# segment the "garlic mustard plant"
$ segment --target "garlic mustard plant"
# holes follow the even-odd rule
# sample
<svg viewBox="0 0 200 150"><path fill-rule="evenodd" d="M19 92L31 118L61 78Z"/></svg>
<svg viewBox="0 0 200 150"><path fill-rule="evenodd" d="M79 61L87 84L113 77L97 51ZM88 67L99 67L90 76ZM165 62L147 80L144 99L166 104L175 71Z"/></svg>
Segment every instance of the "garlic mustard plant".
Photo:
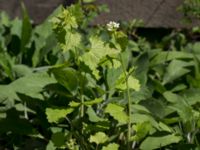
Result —
<svg viewBox="0 0 200 150"><path fill-rule="evenodd" d="M120 26L120 24L116 22L112 21L110 21L107 25L108 32L109 31L113 31L117 30Z"/></svg>

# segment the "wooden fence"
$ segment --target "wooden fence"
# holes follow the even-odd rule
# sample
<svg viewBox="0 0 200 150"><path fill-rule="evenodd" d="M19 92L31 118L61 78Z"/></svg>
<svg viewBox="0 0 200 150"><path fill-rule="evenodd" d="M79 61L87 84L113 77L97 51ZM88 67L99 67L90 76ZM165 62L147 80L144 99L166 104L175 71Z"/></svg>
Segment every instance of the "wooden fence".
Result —
<svg viewBox="0 0 200 150"><path fill-rule="evenodd" d="M119 20L123 20L142 19L146 27L168 27L173 28L188 27L200 25L199 21L195 21L191 24L182 23L183 17L182 13L177 11L177 9L181 4L183 0L97 0L96 4L107 4L110 10L110 13L105 13L100 15L95 21L95 23L101 23L103 24L108 22L111 20L117 21ZM68 5L75 0L24 0L25 3L31 17L37 25L39 23L45 19L57 6L61 4ZM14 17L16 16L20 16L20 7L19 0L0 0L0 10L4 10L7 11L9 15Z"/></svg>

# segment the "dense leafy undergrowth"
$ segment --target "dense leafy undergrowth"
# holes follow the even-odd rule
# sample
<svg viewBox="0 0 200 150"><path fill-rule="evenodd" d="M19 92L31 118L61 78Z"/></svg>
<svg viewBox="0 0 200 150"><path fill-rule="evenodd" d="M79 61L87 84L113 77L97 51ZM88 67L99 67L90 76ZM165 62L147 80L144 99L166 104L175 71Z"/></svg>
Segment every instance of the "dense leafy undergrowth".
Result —
<svg viewBox="0 0 200 150"><path fill-rule="evenodd" d="M10 20L5 14L1 12L0 25L0 149L52 150L56 149L85 150L120 150L135 149L150 150L155 149L198 150L200 142L200 102L200 42L189 39L187 35L180 31L172 31L161 39L150 41L143 37L136 34L133 24L121 23L119 30L115 24L92 27L89 24L95 13L81 7L77 4L66 8L58 8L43 24L33 27L24 8L23 20Z"/></svg>

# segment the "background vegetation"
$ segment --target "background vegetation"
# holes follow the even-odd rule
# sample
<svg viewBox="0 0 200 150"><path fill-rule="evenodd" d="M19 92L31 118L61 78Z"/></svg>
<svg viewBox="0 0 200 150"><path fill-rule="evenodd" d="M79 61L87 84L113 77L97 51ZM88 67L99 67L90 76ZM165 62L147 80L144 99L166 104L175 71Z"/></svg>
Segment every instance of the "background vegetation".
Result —
<svg viewBox="0 0 200 150"><path fill-rule="evenodd" d="M113 26L111 29L105 25L90 27L90 21L106 7L96 7L87 2L84 6L78 3L66 8L59 7L43 24L32 26L28 15L23 5L23 19L10 20L6 13L1 13L0 20L0 149L18 150L25 149L33 150L76 149L95 150L140 149L144 150L163 149L198 150L200 142L200 45L199 39L200 29L197 27L191 30L171 30L160 37L146 36L139 34L136 26L138 21L120 22L120 28Z"/></svg>

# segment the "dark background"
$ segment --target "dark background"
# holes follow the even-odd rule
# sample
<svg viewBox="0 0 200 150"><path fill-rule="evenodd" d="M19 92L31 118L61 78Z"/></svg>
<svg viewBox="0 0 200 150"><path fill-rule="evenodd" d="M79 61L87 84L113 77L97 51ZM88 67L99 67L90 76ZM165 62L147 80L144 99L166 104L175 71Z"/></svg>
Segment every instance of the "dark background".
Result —
<svg viewBox="0 0 200 150"><path fill-rule="evenodd" d="M96 4L107 4L110 9L110 13L105 13L100 15L100 17L96 19L95 23L106 23L113 19L113 21L124 20L141 19L144 21L145 27L159 27L176 28L189 27L197 25L200 25L199 21L194 21L190 24L183 23L183 14L176 9L182 4L183 0L97 0ZM71 4L75 0L23 0L26 6L33 21L37 24L41 22L58 6L62 4L66 6ZM0 0L0 10L5 10L11 17L20 16L20 0Z"/></svg>

